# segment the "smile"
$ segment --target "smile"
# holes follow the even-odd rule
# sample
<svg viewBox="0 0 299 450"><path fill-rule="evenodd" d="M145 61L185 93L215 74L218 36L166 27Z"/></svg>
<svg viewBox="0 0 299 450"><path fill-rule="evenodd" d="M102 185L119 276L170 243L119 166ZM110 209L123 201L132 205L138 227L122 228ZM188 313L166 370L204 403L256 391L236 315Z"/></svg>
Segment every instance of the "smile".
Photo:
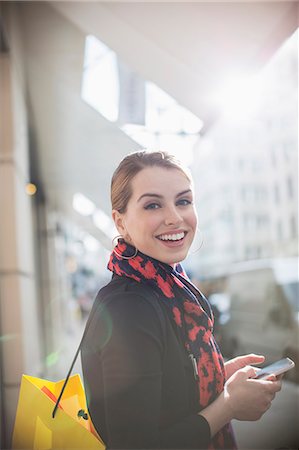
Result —
<svg viewBox="0 0 299 450"><path fill-rule="evenodd" d="M179 241L183 239L186 233L184 232L179 232L181 233L169 234L164 234L157 236L157 238L163 241Z"/></svg>

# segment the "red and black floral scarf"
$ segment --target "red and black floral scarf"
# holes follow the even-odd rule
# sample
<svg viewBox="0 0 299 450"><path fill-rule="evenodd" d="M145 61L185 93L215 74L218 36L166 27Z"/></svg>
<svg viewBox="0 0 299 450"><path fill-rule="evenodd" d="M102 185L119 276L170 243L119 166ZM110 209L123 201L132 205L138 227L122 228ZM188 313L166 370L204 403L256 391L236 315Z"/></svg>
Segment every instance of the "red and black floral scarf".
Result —
<svg viewBox="0 0 299 450"><path fill-rule="evenodd" d="M175 268L139 252L133 258L125 259L133 255L135 249L123 240L119 240L115 249L112 253L107 268L117 275L131 278L141 283L145 283L155 290L161 298L165 300L169 309L172 318L181 331L182 341L194 364L195 376L198 381L199 405L199 411L207 406L216 399L219 394L224 390L225 374L223 359L213 336L213 328L214 318L208 301L192 283L184 272L181 265L177 264ZM218 449L236 449L236 444L231 426L228 424L212 438L209 450Z"/></svg>

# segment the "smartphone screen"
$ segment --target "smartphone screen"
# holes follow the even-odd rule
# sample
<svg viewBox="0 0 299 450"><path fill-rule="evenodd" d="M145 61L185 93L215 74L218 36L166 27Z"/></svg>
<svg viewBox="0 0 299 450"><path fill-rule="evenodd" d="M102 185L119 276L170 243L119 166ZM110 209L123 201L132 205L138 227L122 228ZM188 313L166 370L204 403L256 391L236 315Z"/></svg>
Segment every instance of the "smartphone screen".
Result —
<svg viewBox="0 0 299 450"><path fill-rule="evenodd" d="M255 378L259 379L263 378L267 378L270 374L279 375L291 369L295 366L295 363L289 358L285 358L280 360L261 369L260 370L257 374Z"/></svg>

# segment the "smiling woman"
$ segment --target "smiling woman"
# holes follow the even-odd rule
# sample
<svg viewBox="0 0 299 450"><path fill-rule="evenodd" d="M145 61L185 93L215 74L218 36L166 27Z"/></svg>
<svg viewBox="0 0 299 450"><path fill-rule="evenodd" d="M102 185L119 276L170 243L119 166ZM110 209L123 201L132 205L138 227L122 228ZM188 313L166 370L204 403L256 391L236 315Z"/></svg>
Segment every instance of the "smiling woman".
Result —
<svg viewBox="0 0 299 450"><path fill-rule="evenodd" d="M281 388L278 380L253 380L255 369L246 365L263 362L263 356L251 355L239 357L224 364L223 360L213 336L213 316L208 301L189 280L180 263L186 257L196 232L197 216L194 206L193 185L190 173L172 156L163 152L150 153L143 151L131 154L122 161L113 175L111 187L112 216L120 237L110 257L108 268L113 274L112 279L98 294L89 318L82 348L82 364L85 387L90 399L88 407L93 423L108 448L119 449L189 448L232 449L236 447L230 423L230 419L256 420L268 409L275 394Z"/></svg>
<svg viewBox="0 0 299 450"><path fill-rule="evenodd" d="M131 182L132 194L127 204L125 212L121 213L114 209L113 216L117 229L127 242L131 244L143 253L162 262L172 265L184 259L193 240L197 224L197 219L194 207L191 182L181 170L158 167L153 166L142 169Z"/></svg>

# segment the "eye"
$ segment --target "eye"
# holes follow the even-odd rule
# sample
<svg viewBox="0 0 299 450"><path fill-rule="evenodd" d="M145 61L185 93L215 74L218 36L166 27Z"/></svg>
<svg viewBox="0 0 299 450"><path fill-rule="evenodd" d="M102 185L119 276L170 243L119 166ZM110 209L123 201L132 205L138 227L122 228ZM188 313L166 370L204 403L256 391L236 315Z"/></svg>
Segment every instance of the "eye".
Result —
<svg viewBox="0 0 299 450"><path fill-rule="evenodd" d="M177 205L182 206L186 206L192 204L193 202L192 200L184 198L181 199L177 201Z"/></svg>
<svg viewBox="0 0 299 450"><path fill-rule="evenodd" d="M160 205L157 203L151 203L144 206L145 211L146 210L149 210L156 209L160 208Z"/></svg>

